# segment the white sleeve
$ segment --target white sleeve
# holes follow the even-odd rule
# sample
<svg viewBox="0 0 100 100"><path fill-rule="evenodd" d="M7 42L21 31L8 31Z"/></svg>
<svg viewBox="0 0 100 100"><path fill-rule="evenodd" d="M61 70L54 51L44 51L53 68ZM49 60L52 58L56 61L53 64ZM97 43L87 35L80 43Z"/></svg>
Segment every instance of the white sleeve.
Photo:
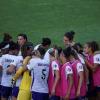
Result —
<svg viewBox="0 0 100 100"><path fill-rule="evenodd" d="M35 59L31 59L28 64L27 66L28 70L33 70L33 69L36 64L36 60Z"/></svg>
<svg viewBox="0 0 100 100"><path fill-rule="evenodd" d="M83 66L81 63L78 63L77 66L77 70L78 74L79 72L84 71Z"/></svg>
<svg viewBox="0 0 100 100"><path fill-rule="evenodd" d="M84 63L85 65L85 62L83 58L84 57L82 57L79 55L78 54L79 59L83 65Z"/></svg>
<svg viewBox="0 0 100 100"><path fill-rule="evenodd" d="M100 64L100 54L98 54L94 56L94 63L96 64Z"/></svg>
<svg viewBox="0 0 100 100"><path fill-rule="evenodd" d="M39 44L35 46L34 49L35 50L37 50L41 44Z"/></svg>
<svg viewBox="0 0 100 100"><path fill-rule="evenodd" d="M59 66L56 61L53 61L52 64L52 69L55 70L59 70Z"/></svg>
<svg viewBox="0 0 100 100"><path fill-rule="evenodd" d="M50 62L50 56L49 51L48 49L44 56L44 60L46 60L49 64Z"/></svg>
<svg viewBox="0 0 100 100"><path fill-rule="evenodd" d="M65 72L66 74L66 76L70 74L73 74L72 68L70 66L66 66Z"/></svg>

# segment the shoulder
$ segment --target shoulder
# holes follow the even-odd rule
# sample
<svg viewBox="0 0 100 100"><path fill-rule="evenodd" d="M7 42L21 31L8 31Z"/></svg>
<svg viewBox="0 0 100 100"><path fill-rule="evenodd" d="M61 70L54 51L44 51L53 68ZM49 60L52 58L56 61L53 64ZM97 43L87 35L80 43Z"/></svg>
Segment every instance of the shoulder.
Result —
<svg viewBox="0 0 100 100"><path fill-rule="evenodd" d="M83 71L84 71L82 63L78 62L77 65L77 70L78 72Z"/></svg>
<svg viewBox="0 0 100 100"><path fill-rule="evenodd" d="M100 54L96 54L95 56L94 54L94 63L96 63L100 64Z"/></svg>

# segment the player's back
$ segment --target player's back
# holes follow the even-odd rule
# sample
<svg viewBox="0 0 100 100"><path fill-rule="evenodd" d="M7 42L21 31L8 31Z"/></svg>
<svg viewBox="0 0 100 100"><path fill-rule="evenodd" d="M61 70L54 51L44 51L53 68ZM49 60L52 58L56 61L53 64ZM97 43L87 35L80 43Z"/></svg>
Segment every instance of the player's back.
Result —
<svg viewBox="0 0 100 100"><path fill-rule="evenodd" d="M36 64L33 69L32 74L33 74L33 78L34 80L32 82L32 91L44 93L48 93L48 84L47 83L49 71L49 65L46 61L39 58L36 59Z"/></svg>
<svg viewBox="0 0 100 100"><path fill-rule="evenodd" d="M15 63L17 59L15 55L6 54L2 56L1 60L1 64L3 68L2 77L1 85L6 86L11 86L11 82L12 76L14 73L13 74L9 74L7 73L7 69L10 65L12 63L16 65Z"/></svg>

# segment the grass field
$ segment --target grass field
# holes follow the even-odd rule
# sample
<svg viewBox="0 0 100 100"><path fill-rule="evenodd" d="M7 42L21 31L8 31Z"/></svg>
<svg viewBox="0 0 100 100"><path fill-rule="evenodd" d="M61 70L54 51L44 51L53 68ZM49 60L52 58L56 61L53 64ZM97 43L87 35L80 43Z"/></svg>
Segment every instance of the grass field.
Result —
<svg viewBox="0 0 100 100"><path fill-rule="evenodd" d="M63 45L62 38L63 40L63 35L66 31L73 30L76 32L75 41L79 42L79 41L83 43L87 41L93 40L97 40L99 43L100 41L100 0L0 0L0 42L2 39L2 33L5 32L10 32L14 39L16 39L17 34L23 32L27 33L29 40L34 42L34 44L40 42L41 38L47 36L51 38L53 42L54 43L58 44Z"/></svg>

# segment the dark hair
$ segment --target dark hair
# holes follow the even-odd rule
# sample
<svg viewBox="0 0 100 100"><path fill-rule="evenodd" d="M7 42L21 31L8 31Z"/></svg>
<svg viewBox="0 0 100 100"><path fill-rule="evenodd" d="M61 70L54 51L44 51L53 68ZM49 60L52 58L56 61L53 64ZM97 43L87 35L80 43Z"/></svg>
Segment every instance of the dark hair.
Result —
<svg viewBox="0 0 100 100"><path fill-rule="evenodd" d="M58 53L59 57L62 51L62 48L60 47L57 48Z"/></svg>
<svg viewBox="0 0 100 100"><path fill-rule="evenodd" d="M19 33L21 34L18 34L18 36L22 36L25 40L26 39L27 42L27 35L23 33Z"/></svg>
<svg viewBox="0 0 100 100"><path fill-rule="evenodd" d="M93 53L94 53L94 52L99 50L99 46L97 42L95 41L90 41L92 42L87 42L87 44L91 49Z"/></svg>
<svg viewBox="0 0 100 100"><path fill-rule="evenodd" d="M26 42L24 46L22 48L22 56L25 58L27 55L27 49L28 51L31 47L33 50L34 46L33 48L33 43L31 42Z"/></svg>
<svg viewBox="0 0 100 100"><path fill-rule="evenodd" d="M45 50L42 46L38 46L40 47L37 49L40 53L42 57L44 56L46 51Z"/></svg>
<svg viewBox="0 0 100 100"><path fill-rule="evenodd" d="M12 38L11 34L10 36L9 33L4 33L3 43L4 42L9 42Z"/></svg>
<svg viewBox="0 0 100 100"><path fill-rule="evenodd" d="M75 33L74 31L71 31L67 32L63 35L66 37L71 41L73 40Z"/></svg>
<svg viewBox="0 0 100 100"><path fill-rule="evenodd" d="M1 42L0 45L0 49L4 48L6 45L9 45L9 41L8 43L6 42Z"/></svg>
<svg viewBox="0 0 100 100"><path fill-rule="evenodd" d="M43 46L50 45L51 45L51 39L49 38L42 38L42 44Z"/></svg>
<svg viewBox="0 0 100 100"><path fill-rule="evenodd" d="M99 46L97 42L96 41L93 41L85 43L89 46L87 47L90 47L93 53L94 53L94 52L99 50Z"/></svg>
<svg viewBox="0 0 100 100"><path fill-rule="evenodd" d="M9 52L9 46L10 46L9 42L2 42L1 44L0 42L0 46L1 54L8 54Z"/></svg>
<svg viewBox="0 0 100 100"><path fill-rule="evenodd" d="M77 55L75 51L72 47L71 48L70 46L62 50L63 53L66 58L69 58L71 55L75 57L76 59L77 57Z"/></svg>
<svg viewBox="0 0 100 100"><path fill-rule="evenodd" d="M19 50L20 48L18 44L12 41L9 43L10 47L9 45L9 50L17 50L15 49Z"/></svg>
<svg viewBox="0 0 100 100"><path fill-rule="evenodd" d="M49 51L49 53L51 56L55 56L55 50L57 50L58 54L59 57L62 51L62 48L57 46L58 45L54 45L53 48L52 47Z"/></svg>
<svg viewBox="0 0 100 100"><path fill-rule="evenodd" d="M83 46L79 43L75 43L73 47L76 51L78 53L82 54L83 52Z"/></svg>

